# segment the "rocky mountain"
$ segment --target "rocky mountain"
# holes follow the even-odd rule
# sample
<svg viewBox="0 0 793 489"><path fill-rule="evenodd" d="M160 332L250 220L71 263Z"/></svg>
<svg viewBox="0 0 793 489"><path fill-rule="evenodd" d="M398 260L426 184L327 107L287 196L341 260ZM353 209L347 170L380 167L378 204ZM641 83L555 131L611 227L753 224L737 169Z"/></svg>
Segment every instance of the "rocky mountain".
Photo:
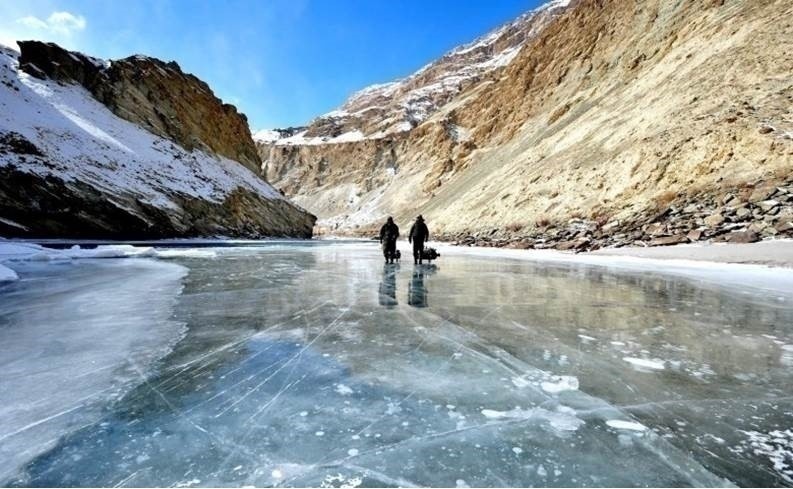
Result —
<svg viewBox="0 0 793 489"><path fill-rule="evenodd" d="M428 64L406 78L393 82L370 86L352 95L341 108L319 117L307 126L286 131L282 130L260 131L254 134L254 139L262 143L273 143L281 145L334 143L367 139L377 139L409 131L426 120L441 107L467 88L486 79L496 77L499 69L509 64L525 42L535 36L546 25L565 9L570 0L554 0L542 8L526 13L517 19L470 43L454 49L438 60Z"/></svg>
<svg viewBox="0 0 793 489"><path fill-rule="evenodd" d="M175 62L167 63L141 55L110 62L67 51L52 43L19 42L20 53L3 47L0 54L0 236L96 238L159 238L218 235L240 237L283 236L311 237L315 217L290 202L257 175L261 165L245 116L218 99L204 82L182 71Z"/></svg>
<svg viewBox="0 0 793 489"><path fill-rule="evenodd" d="M749 240L786 233L793 214L787 191L793 163L793 20L793 4L782 0L700 0L680 3L657 0L577 0L550 3L472 44L486 57L446 64L469 47L460 48L402 81L367 89L353 96L339 111L324 115L290 137L263 137L257 141L266 177L294 200L319 215L319 224L329 232L369 233L385 215L393 215L404 224L417 213L423 213L436 233L457 241L543 247L591 248L603 245L727 238L751 230L739 238ZM465 66L492 66L423 105L409 94L437 84L432 72L467 72ZM780 200L767 211L749 199L755 190L770 189ZM724 216L722 224L706 219L712 213Z"/></svg>

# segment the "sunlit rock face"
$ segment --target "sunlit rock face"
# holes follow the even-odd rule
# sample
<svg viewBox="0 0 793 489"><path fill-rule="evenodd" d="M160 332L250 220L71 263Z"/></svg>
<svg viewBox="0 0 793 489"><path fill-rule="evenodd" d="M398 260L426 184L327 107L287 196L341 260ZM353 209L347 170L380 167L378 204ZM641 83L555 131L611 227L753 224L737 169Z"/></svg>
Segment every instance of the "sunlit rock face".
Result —
<svg viewBox="0 0 793 489"><path fill-rule="evenodd" d="M319 216L321 225L335 231L368 232L387 214L405 221L420 212L442 232L478 234L511 228L530 235L542 222L565 223L576 217L603 223L628 221L680 198L681 202L695 200L701 191L734 192L759 182L782 184L793 167L793 127L788 118L793 28L787 20L792 7L784 1L748 2L666 2L659 0L623 0L604 2L581 0L565 5L557 1L482 39L494 39L504 32L515 32L473 53L510 53L501 65L412 104L411 94L436 91L439 73L449 74L488 62L469 58L464 46L404 80L363 90L338 110L319 118L304 128L282 133L265 133L258 138L265 174L279 189Z"/></svg>
<svg viewBox="0 0 793 489"><path fill-rule="evenodd" d="M63 49L53 44L32 41L20 42L21 54L4 47L0 53L0 177L0 234L7 236L111 238L151 238L189 236L311 236L315 217L290 202L258 175L260 162L244 116L233 107L217 99L206 84L190 74L184 74L177 65L138 55L110 63Z"/></svg>

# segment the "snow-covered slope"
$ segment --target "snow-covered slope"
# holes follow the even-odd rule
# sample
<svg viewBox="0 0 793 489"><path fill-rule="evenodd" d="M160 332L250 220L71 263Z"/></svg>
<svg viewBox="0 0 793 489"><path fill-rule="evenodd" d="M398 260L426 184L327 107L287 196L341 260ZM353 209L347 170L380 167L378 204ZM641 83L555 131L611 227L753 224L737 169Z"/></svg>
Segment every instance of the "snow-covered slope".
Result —
<svg viewBox="0 0 793 489"><path fill-rule="evenodd" d="M68 187L87 186L104 196L110 205L146 220L144 208L155 209L167 214L182 215L187 213L186 201L221 206L230 198L243 193L258 201L275 203L283 212L291 205L265 181L236 161L197 149L190 152L172 141L155 135L139 126L118 117L80 85L35 78L20 70L17 52L4 48L0 55L0 170L32 175L41 179L56 179ZM15 211L0 206L0 216L7 226L15 224L20 231L29 227L29 223L19 221ZM251 229L251 234L289 234L287 222L278 229ZM306 229L300 230L302 223L295 222L296 235L305 235ZM231 234L241 234L230 221L227 232ZM182 234L165 229L163 235ZM218 222L218 233L224 233L222 222Z"/></svg>
<svg viewBox="0 0 793 489"><path fill-rule="evenodd" d="M49 80L39 80L19 71L17 80L2 77L5 83L0 90L0 103L4 109L0 115L0 131L20 134L53 160L53 166L42 165L34 158L17 159L14 154L2 154L0 161L3 166L14 164L18 169L43 176L51 175L60 177L67 181L81 180L111 190L122 189L151 204L163 207L178 207L171 197L175 192L219 203L238 187L249 189L267 198L280 199L281 195L268 184L234 161L199 151L188 152L172 142L156 136L131 123L117 117L79 85L65 85ZM6 55L0 58L0 68L4 74L16 72L17 64L15 57Z"/></svg>
<svg viewBox="0 0 793 489"><path fill-rule="evenodd" d="M512 61L528 39L535 37L546 25L564 11L571 0L552 0L546 4L521 16L474 41L456 48L407 77L393 82L373 85L356 92L338 109L318 117L307 127L295 134L288 134L278 130L262 130L254 133L254 141L266 144L289 145L312 145L361 141L367 138L381 138L408 131L419 125L464 89L491 76Z"/></svg>

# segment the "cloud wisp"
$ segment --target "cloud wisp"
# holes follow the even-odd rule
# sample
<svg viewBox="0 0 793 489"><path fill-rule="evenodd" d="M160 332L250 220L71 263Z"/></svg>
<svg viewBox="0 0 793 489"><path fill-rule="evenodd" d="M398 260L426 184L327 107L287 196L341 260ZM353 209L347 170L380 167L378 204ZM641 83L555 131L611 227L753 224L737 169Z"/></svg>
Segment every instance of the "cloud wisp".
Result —
<svg viewBox="0 0 793 489"><path fill-rule="evenodd" d="M56 12L50 14L45 20L31 15L17 19L16 23L34 31L41 31L64 36L68 36L77 31L81 31L85 29L87 22L83 16L64 11Z"/></svg>

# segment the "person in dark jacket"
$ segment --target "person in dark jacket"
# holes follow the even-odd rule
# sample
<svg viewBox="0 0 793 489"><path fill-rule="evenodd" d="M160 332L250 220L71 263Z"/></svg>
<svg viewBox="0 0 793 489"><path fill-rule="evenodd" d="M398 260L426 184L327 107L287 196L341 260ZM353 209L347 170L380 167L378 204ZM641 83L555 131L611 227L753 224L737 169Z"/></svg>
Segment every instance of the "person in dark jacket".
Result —
<svg viewBox="0 0 793 489"><path fill-rule="evenodd" d="M409 242L411 242L413 246L413 250L414 264L422 264L422 253L425 241L427 241L429 237L429 232L422 216L419 215L411 228L409 235Z"/></svg>
<svg viewBox="0 0 793 489"><path fill-rule="evenodd" d="M386 263L394 263L396 256L396 242L399 236L399 228L393 221L392 217L388 217L387 222L381 227L379 239L382 246L384 256Z"/></svg>

